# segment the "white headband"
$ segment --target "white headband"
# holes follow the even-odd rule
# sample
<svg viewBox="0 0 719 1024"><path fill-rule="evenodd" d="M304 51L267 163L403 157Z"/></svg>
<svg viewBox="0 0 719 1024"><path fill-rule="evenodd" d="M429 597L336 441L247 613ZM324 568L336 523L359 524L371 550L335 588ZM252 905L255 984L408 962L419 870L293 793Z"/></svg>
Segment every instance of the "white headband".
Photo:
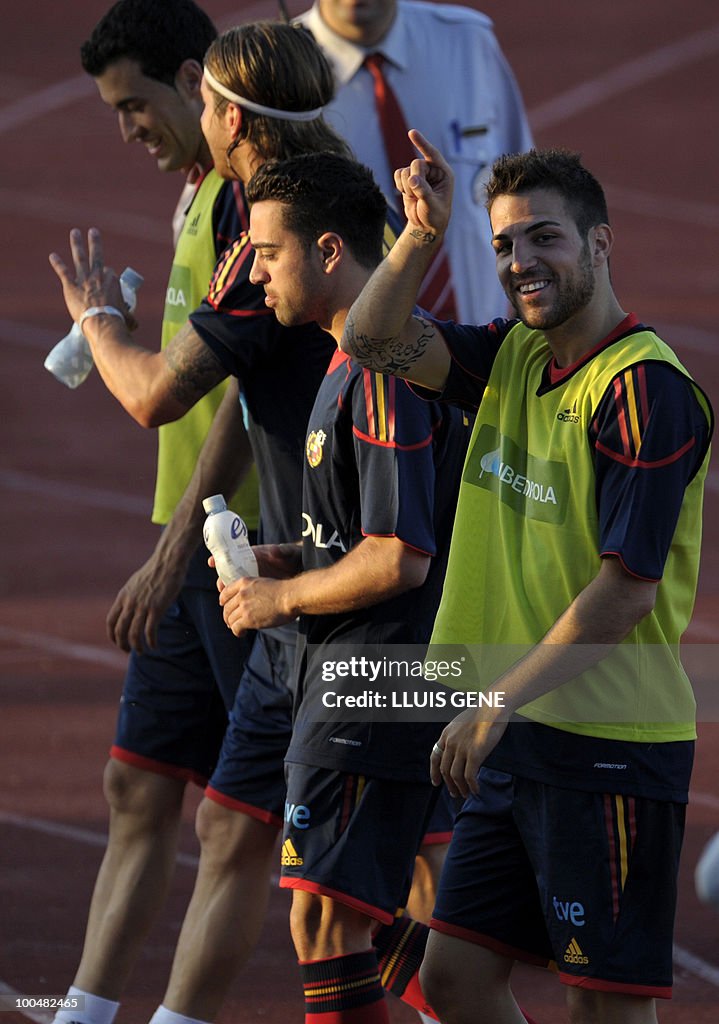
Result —
<svg viewBox="0 0 719 1024"><path fill-rule="evenodd" d="M210 86L222 96L230 101L255 113L278 119L294 121L308 121L316 119L322 115L323 111L322 107L307 111L285 111L267 107L244 98L230 90L219 82L205 65L204 70L204 76Z"/></svg>

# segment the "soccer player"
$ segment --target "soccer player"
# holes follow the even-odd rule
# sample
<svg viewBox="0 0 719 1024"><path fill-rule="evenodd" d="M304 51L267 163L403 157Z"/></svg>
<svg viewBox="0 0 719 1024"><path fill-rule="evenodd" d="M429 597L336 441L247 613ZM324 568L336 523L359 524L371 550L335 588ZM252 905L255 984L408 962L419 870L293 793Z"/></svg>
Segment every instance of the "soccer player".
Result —
<svg viewBox="0 0 719 1024"><path fill-rule="evenodd" d="M230 637L217 609L215 582L200 535L202 514L200 487L224 492L254 532L258 523L257 477L253 469L236 495L237 482L253 463L238 399L237 382L212 388L185 416L160 428L153 521L164 527L153 553L122 587L107 617L110 638L130 655L114 740L103 780L110 812L108 841L91 902L84 947L71 992L84 996L88 1020L110 1022L148 930L163 905L174 869L183 797L189 779L204 786L214 770L249 646ZM242 187L216 173L199 124L203 106L200 90L204 53L218 34L208 15L191 0L120 0L102 17L81 49L82 68L94 78L101 99L115 112L124 142L143 145L159 172L182 175L184 183L173 224L175 246L164 311L161 344L167 346L190 313L204 298L218 257L248 223ZM226 449L211 471L193 478L196 461L215 416Z"/></svg>
<svg viewBox="0 0 719 1024"><path fill-rule="evenodd" d="M291 929L303 976L307 1024L380 1024L389 1020L382 982L421 1011L429 1012L416 976L428 929L394 914L407 897L414 859L431 805L427 757L441 726L437 722L377 721L364 710L355 718L323 716L324 666L335 659L390 654L396 644L415 644L423 654L440 594L469 422L459 410L418 399L401 381L364 370L337 350L320 389L308 423L303 488L303 547L285 546L275 554L277 565L284 559L286 578L239 580L220 591L225 618L234 633L300 620L298 707L286 762L288 786L281 885L292 890ZM247 186L251 205L250 235L255 255L250 279L264 287L267 304L288 327L314 319L339 341L347 311L381 258L386 204L368 169L341 157L317 154L264 165Z"/></svg>
<svg viewBox="0 0 719 1024"><path fill-rule="evenodd" d="M221 256L207 296L161 354L137 344L116 307L121 304L114 275L104 267L100 234L91 230L87 255L77 230L71 236L74 276L59 257L52 256L71 314L78 318L89 305L97 312L85 322L98 369L113 394L145 426L177 418L219 380L231 374L239 379L248 414L249 434L259 474L264 545L258 548L261 572L270 575L282 570L275 561L276 546L298 540L301 528L301 474L308 414L331 355L332 339L313 323L289 328L278 323L260 287L247 279L253 255L246 233L234 240ZM196 819L202 851L196 883L178 943L167 991L152 1024L175 1024L215 1018L233 976L252 950L261 924L275 839L285 811L284 757L290 737L295 626L291 622L258 635L242 678L217 766L209 782ZM322 108L332 94L332 76L325 58L304 28L256 22L225 32L208 50L201 89L205 102L202 124L216 171L229 180L245 181L267 160L305 151L347 152L347 147L322 120ZM207 441L222 443L214 427ZM203 454L197 467L203 480Z"/></svg>
<svg viewBox="0 0 719 1024"><path fill-rule="evenodd" d="M114 276L103 268L100 233L92 233L88 265L77 231L71 237L76 265L72 277L61 259L55 260L74 319L89 306L99 311L84 323L100 374L124 407L145 427L178 421L228 375L238 380L247 412L249 436L260 482L261 540L270 544L300 539L302 458L307 418L334 347L331 338L313 324L290 330L280 326L265 304L263 290L248 281L252 250L241 227L223 249L205 295L161 351L143 347L112 308L123 308ZM213 1019L236 972L252 950L264 917L276 838L283 819L285 790L283 760L291 731L291 678L296 630L291 626L256 637L244 674L238 657L230 663L240 682L229 720L224 706L218 724L225 737L200 779L208 782L195 822L201 846L200 865L163 1002L154 1017L154 1024ZM215 39L197 70L195 86L204 101L195 112L206 130L208 160L231 191L266 159L312 149L347 152L346 144L325 124L320 111L332 95L333 81L327 62L305 29L253 22ZM160 893L152 879L132 891L130 874L124 888L116 891L109 914L107 892L100 888L92 912L106 930L123 923L101 954L103 977L101 990L86 974L82 988L103 998L80 1015L74 1010L69 1018L88 1024L109 1024L117 1010L117 999L147 925L126 917L122 894L154 907ZM215 458L232 457L236 433L223 437L223 421L211 428L191 489L201 518L201 497L218 490ZM140 761L147 781L128 805L130 825L140 816L150 835L165 828L165 816L145 809L146 786L168 786L167 777L154 762ZM141 118L139 85L133 90L112 95L124 125ZM145 696L126 711L143 717L144 737L154 740L167 732L167 722L147 717ZM136 131L162 160L169 146L158 126ZM218 90L237 89L243 104L228 102ZM171 87L159 91L167 106L178 102ZM175 830L160 848L170 843L170 864L175 854ZM96 945L95 931L88 932L88 956ZM223 640L235 641L220 619ZM186 758L194 750L190 741L180 752ZM217 614L217 592L213 589L213 615ZM192 546L201 539L198 522ZM113 862L123 866L122 849ZM193 680L195 663L185 672ZM214 87L202 75L212 74Z"/></svg>
<svg viewBox="0 0 719 1024"><path fill-rule="evenodd" d="M613 239L601 186L573 154L560 151L531 152L497 160L486 189L498 275L518 318L477 327L441 324L413 315L414 292L450 217L453 174L440 152L418 133L409 133L422 156L395 173L407 217L407 227L350 312L341 345L364 365L410 379L445 401L467 401L479 409L462 481L444 592L432 639L432 654L446 645L463 645L489 695L502 694L502 708L463 711L444 731L431 756L432 780L468 797L457 822L441 883L421 978L428 1000L449 1024L513 1024L521 1019L510 989L513 961L557 962L573 1021L655 1024L655 998L671 995L673 923L678 865L695 737L693 696L677 650L691 614L698 572L702 496L713 417L708 400L667 345L618 303L608 272Z"/></svg>

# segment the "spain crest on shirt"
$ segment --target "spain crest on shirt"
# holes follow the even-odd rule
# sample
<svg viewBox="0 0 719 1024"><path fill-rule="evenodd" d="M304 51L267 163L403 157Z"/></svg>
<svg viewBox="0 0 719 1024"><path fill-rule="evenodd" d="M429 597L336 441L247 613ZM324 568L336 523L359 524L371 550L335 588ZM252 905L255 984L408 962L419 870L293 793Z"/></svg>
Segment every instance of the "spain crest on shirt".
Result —
<svg viewBox="0 0 719 1024"><path fill-rule="evenodd" d="M323 446L327 437L326 433L322 429L310 432L307 438L306 447L306 454L308 463L312 468L316 468L320 464L323 454Z"/></svg>

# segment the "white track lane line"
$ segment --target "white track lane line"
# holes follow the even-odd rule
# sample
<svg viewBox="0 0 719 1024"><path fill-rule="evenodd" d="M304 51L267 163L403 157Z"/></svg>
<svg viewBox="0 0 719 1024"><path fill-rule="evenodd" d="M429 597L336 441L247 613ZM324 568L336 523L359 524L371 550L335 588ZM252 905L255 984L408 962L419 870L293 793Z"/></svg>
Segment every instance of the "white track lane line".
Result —
<svg viewBox="0 0 719 1024"><path fill-rule="evenodd" d="M536 106L528 111L529 120L535 131L553 127L610 99L685 67L712 56L719 52L719 24L701 30L669 44L643 54L635 55L630 60L561 93L557 96Z"/></svg>

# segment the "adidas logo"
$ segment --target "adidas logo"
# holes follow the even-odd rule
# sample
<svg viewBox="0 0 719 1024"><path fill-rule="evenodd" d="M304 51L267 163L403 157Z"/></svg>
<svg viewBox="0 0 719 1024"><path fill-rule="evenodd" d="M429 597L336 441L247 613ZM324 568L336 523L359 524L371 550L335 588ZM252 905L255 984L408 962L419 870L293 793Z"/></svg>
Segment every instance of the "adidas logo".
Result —
<svg viewBox="0 0 719 1024"><path fill-rule="evenodd" d="M557 415L557 420L561 422L578 423L580 422L580 416L577 411L577 401L575 400L573 407L562 410Z"/></svg>
<svg viewBox="0 0 719 1024"><path fill-rule="evenodd" d="M291 840L286 839L282 846L281 855L281 864L284 866L299 866L303 864L303 860L298 854Z"/></svg>
<svg viewBox="0 0 719 1024"><path fill-rule="evenodd" d="M564 960L566 963L577 964L581 964L585 965L589 963L589 958L584 955L575 937L570 942L564 954Z"/></svg>
<svg viewBox="0 0 719 1024"><path fill-rule="evenodd" d="M193 236L197 235L198 232L201 215L199 212L192 220L188 225L186 229L186 233Z"/></svg>

